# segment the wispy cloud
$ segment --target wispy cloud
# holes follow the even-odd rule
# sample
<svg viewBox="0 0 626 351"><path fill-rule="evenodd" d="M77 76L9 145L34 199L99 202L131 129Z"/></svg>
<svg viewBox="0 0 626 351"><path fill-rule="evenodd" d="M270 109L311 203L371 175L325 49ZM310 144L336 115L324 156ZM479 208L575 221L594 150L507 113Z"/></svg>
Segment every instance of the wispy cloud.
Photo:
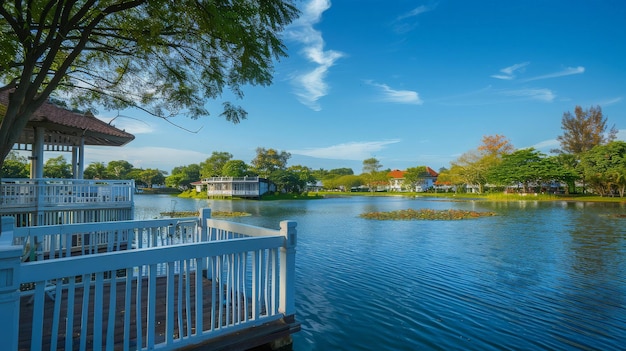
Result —
<svg viewBox="0 0 626 351"><path fill-rule="evenodd" d="M421 5L406 12L398 16L394 22L393 26L395 31L399 33L405 33L410 31L416 27L417 23L411 20L416 17L422 14L433 10L436 6L431 6Z"/></svg>
<svg viewBox="0 0 626 351"><path fill-rule="evenodd" d="M499 92L502 95L516 97L524 98L549 102L553 101L557 97L550 89L540 88L533 89L529 88L530 89L508 90L503 90Z"/></svg>
<svg viewBox="0 0 626 351"><path fill-rule="evenodd" d="M399 16L398 16L397 20L402 20L420 15L421 14L432 10L432 8L425 5L421 5Z"/></svg>
<svg viewBox="0 0 626 351"><path fill-rule="evenodd" d="M379 89L382 95L382 100L384 101L397 103L408 104L413 104L420 105L424 103L419 96L418 92L407 90L396 90L391 88L385 84L381 84L373 82L374 81L367 80L366 83Z"/></svg>
<svg viewBox="0 0 626 351"><path fill-rule="evenodd" d="M584 73L585 72L585 68L581 66L577 66L579 67L568 67L560 71L548 74L525 79L526 82L531 81L546 79L554 78Z"/></svg>
<svg viewBox="0 0 626 351"><path fill-rule="evenodd" d="M324 50L324 40L321 32L313 28L320 20L323 12L327 10L332 6L330 0L311 0L304 7L300 18L295 21L286 33L287 38L298 42L304 45L304 49L301 52L309 62L313 63L316 67L309 71L295 76L292 81L295 87L299 101L316 111L320 111L321 107L318 100L327 94L329 87L325 80L329 70L339 58L344 57L343 53L332 50Z"/></svg>
<svg viewBox="0 0 626 351"><path fill-rule="evenodd" d="M295 154L319 158L349 160L363 160L372 156L378 151L383 149L388 145L398 143L402 140L394 140L361 142L352 142L339 144L326 147L316 148L309 148L297 150L289 150L290 153Z"/></svg>
<svg viewBox="0 0 626 351"><path fill-rule="evenodd" d="M604 107L616 104L622 101L624 99L621 97L614 97L616 98L612 98L606 99L596 104Z"/></svg>
<svg viewBox="0 0 626 351"><path fill-rule="evenodd" d="M518 71L523 71L526 66L531 62L524 62L522 63L514 64L514 65L500 69L500 74L491 75L492 78L500 79L505 80L511 80L515 78L515 72Z"/></svg>
<svg viewBox="0 0 626 351"><path fill-rule="evenodd" d="M531 146L532 147L543 152L549 153L551 151L549 150L558 149L560 146L560 142L556 139L549 139L551 140L547 140L539 142Z"/></svg>

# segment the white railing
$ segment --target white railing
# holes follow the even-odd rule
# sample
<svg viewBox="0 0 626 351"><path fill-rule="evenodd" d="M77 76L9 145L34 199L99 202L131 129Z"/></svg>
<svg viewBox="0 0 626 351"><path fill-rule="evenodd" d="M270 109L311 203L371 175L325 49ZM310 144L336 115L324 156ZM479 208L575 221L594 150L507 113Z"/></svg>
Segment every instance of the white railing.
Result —
<svg viewBox="0 0 626 351"><path fill-rule="evenodd" d="M0 185L0 202L4 209L15 207L21 208L26 207L34 207L71 206L75 204L109 204L132 203L135 185L133 180L94 180L72 179L2 179Z"/></svg>
<svg viewBox="0 0 626 351"><path fill-rule="evenodd" d="M66 179L1 179L0 186L0 215L14 217L18 226L30 226L71 223L101 222L119 220L129 220L133 218L133 200L135 185L133 180L88 180Z"/></svg>
<svg viewBox="0 0 626 351"><path fill-rule="evenodd" d="M7 349L144 349L178 349L281 319L292 320L295 311L294 296L296 225L293 221L282 221L278 231L219 220L210 219L210 210L204 210L198 218L113 222L25 228L14 228L12 217L3 217L0 245L0 338Z"/></svg>

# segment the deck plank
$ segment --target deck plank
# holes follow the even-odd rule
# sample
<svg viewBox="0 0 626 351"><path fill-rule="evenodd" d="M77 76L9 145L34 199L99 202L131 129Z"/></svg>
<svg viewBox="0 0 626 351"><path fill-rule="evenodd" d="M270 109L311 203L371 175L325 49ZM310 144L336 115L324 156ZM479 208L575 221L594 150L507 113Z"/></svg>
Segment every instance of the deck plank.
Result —
<svg viewBox="0 0 626 351"><path fill-rule="evenodd" d="M83 300L83 287L78 287L75 291L74 309L72 335L74 348L79 348L79 341L82 333L86 333L87 348L92 350L94 337L93 332L94 318L93 303L95 288L88 289L89 295L89 316L86 328L81 327L81 315ZM19 350L31 350L32 323L34 304L30 295L21 297L20 309ZM166 296L166 277L158 277L156 283L156 302L155 321L156 327L155 336L156 342L162 342L165 338L166 310L167 303ZM115 305L115 314L114 349L121 348L124 337L123 325L125 310L125 298L126 280L116 282ZM52 337L52 319L54 308L54 299L46 295L43 309L44 323L42 350L50 349ZM57 335L57 349L64 350L66 336L65 325L68 309L68 290L64 288L60 302L61 330ZM130 331L130 343L136 345L137 335L136 321L137 317L136 308L136 279L133 279L131 287L130 316L131 322ZM211 325L210 313L212 284L210 280L203 278L203 297L204 319L203 324L206 328ZM103 288L102 327L101 333L103 346L106 341L107 329L107 323L109 316L110 284L106 283ZM147 279L143 279L141 289L141 309L143 344L145 345L148 286ZM187 333L187 322L186 313L195 313L195 290L192 283L189 294L191 311L182 310L182 332ZM175 277L174 301L178 301L178 290L179 275ZM175 339L181 331L177 322L174 326ZM174 321L178 318L178 309L174 308ZM189 277L193 281L195 273L191 273ZM195 334L195 328L193 324L191 329ZM183 294L185 289L183 280Z"/></svg>

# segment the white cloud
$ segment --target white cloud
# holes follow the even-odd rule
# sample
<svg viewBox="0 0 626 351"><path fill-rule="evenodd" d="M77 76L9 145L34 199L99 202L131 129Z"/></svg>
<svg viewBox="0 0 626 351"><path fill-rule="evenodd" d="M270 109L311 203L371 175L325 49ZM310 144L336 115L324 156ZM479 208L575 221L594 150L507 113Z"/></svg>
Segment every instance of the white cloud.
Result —
<svg viewBox="0 0 626 351"><path fill-rule="evenodd" d="M585 72L585 68L581 66L577 66L579 67L568 67L563 70L556 72L544 75L534 77L526 79L525 82L545 79L554 78L584 73Z"/></svg>
<svg viewBox="0 0 626 351"><path fill-rule="evenodd" d="M371 157L375 153L383 149L388 145L400 142L402 140L389 140L385 141L353 142L345 143L326 147L316 148L311 148L296 150L290 150L289 153L319 158L349 160L362 160Z"/></svg>
<svg viewBox="0 0 626 351"><path fill-rule="evenodd" d="M551 102L557 97L550 89L540 88L532 89L528 89L512 90L504 90L499 93L503 95L525 98L534 100L538 100L547 102Z"/></svg>
<svg viewBox="0 0 626 351"><path fill-rule="evenodd" d="M600 102L597 104L603 107L609 106L620 102L624 99L621 97L617 97L615 98L607 99Z"/></svg>
<svg viewBox="0 0 626 351"><path fill-rule="evenodd" d="M546 151L548 152L553 149L558 149L560 146L560 142L556 139L552 139L548 140L542 141L531 146L532 147L538 150L542 151Z"/></svg>
<svg viewBox="0 0 626 351"><path fill-rule="evenodd" d="M421 5L409 11L398 16L394 22L393 28L396 32L401 34L406 33L412 30L417 26L417 22L413 20L414 17L433 10L435 8L430 6Z"/></svg>
<svg viewBox="0 0 626 351"><path fill-rule="evenodd" d="M424 103L420 98L418 93L414 91L406 90L395 90L391 88L385 84L381 84L370 81L366 81L366 83L378 88L381 92L383 101L407 104L415 104L420 105Z"/></svg>
<svg viewBox="0 0 626 351"><path fill-rule="evenodd" d="M529 62L525 62L521 63L515 64L514 65L500 69L501 74L492 75L491 77L493 78L505 80L511 80L515 78L515 72L518 71L523 71L524 68L528 65L529 65Z"/></svg>
<svg viewBox="0 0 626 351"><path fill-rule="evenodd" d="M398 17L398 20L404 20L404 19L417 16L421 14L432 10L433 9L429 7L424 5L421 5L403 14Z"/></svg>
<svg viewBox="0 0 626 351"><path fill-rule="evenodd" d="M287 38L298 42L305 45L302 53L308 61L316 65L316 67L309 71L295 76L292 81L296 88L296 94L301 102L316 111L322 110L317 100L326 95L327 95L329 87L325 80L329 70L339 58L344 57L343 53L332 50L324 50L324 40L320 31L315 30L313 26L319 22L323 12L329 9L331 5L330 1L326 0L312 0L307 3L302 11L301 16L289 28L286 33Z"/></svg>

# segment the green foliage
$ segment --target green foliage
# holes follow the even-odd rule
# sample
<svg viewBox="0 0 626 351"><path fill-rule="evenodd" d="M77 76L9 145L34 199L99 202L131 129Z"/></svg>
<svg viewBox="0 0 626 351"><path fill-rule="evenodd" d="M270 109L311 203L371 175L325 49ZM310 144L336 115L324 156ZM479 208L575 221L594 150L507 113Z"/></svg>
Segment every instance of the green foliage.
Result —
<svg viewBox="0 0 626 351"><path fill-rule="evenodd" d="M266 149L260 147L256 149L257 156L252 160L252 165L256 173L260 176L264 178L269 178L272 173L279 170L285 170L288 159L291 157L291 154L285 151L278 152L277 150L273 149Z"/></svg>
<svg viewBox="0 0 626 351"><path fill-rule="evenodd" d="M584 178L587 183L595 192L601 196L609 195L615 192L619 193L620 197L624 197L624 191L626 187L626 142L620 141L614 141L604 145L598 145L582 155L580 163L580 168Z"/></svg>
<svg viewBox="0 0 626 351"><path fill-rule="evenodd" d="M406 172L404 175L404 179L403 183L404 187L411 191L415 191L417 185L423 182L426 177L430 176L427 170L426 166L420 166L414 167L407 168Z"/></svg>
<svg viewBox="0 0 626 351"><path fill-rule="evenodd" d="M83 175L85 179L109 179L108 177L107 168L104 163L100 162L93 162L86 167L83 172Z"/></svg>
<svg viewBox="0 0 626 351"><path fill-rule="evenodd" d="M232 159L233 155L227 152L220 152L214 151L210 157L200 164L200 176L203 178L217 177L222 176L223 169L225 164Z"/></svg>
<svg viewBox="0 0 626 351"><path fill-rule="evenodd" d="M110 161L107 165L106 171L108 175L109 179L127 179L128 173L135 167L127 161L123 160L116 160L114 161Z"/></svg>
<svg viewBox="0 0 626 351"><path fill-rule="evenodd" d="M28 178L30 174L30 171L28 159L26 157L22 156L15 152L11 152L7 157L0 171L0 177L7 178Z"/></svg>
<svg viewBox="0 0 626 351"><path fill-rule="evenodd" d="M43 172L44 177L48 178L67 179L72 178L71 166L62 155L55 158L51 158L46 161L44 165Z"/></svg>
<svg viewBox="0 0 626 351"><path fill-rule="evenodd" d="M223 176L230 177L243 177L249 175L249 167L244 161L240 160L228 160L224 165L221 172Z"/></svg>
<svg viewBox="0 0 626 351"><path fill-rule="evenodd" d="M165 179L166 186L174 188L183 189L187 189L192 187L191 183L198 181L200 178L200 166L197 164L191 164L191 165L175 167L172 171L170 175Z"/></svg>
<svg viewBox="0 0 626 351"><path fill-rule="evenodd" d="M363 161L363 169L362 171L365 175L365 173L375 174L373 173L380 171L381 167L382 169L382 163L381 165L380 161L375 158L368 158Z"/></svg>
<svg viewBox="0 0 626 351"><path fill-rule="evenodd" d="M280 36L283 29L297 17L298 11L292 0L239 1L221 0L210 1L118 0L88 2L40 0L26 1L17 0L13 2L3 2L0 8L0 74L1 88L14 88L15 92L9 102L6 114L0 124L0 164L19 136L32 112L56 90L71 98L71 105L93 110L99 106L110 109L137 107L162 119L182 113L194 118L210 115L205 106L208 99L220 99L226 89L237 99L243 98L243 85L271 85L274 62L288 54ZM247 117L245 110L229 101L225 101L221 115L235 123Z"/></svg>

